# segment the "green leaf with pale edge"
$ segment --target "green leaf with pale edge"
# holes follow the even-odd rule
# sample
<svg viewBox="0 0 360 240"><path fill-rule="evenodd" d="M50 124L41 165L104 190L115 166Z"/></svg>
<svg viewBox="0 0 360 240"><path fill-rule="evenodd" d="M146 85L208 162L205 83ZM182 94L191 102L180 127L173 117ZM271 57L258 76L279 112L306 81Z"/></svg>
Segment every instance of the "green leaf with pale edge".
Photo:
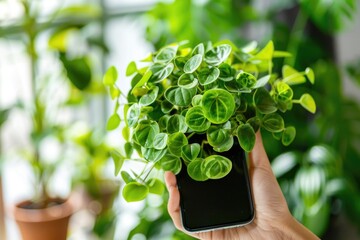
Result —
<svg viewBox="0 0 360 240"><path fill-rule="evenodd" d="M194 48L192 52L192 56L197 55L197 54L204 55L205 51L204 45L205 44L201 43L196 46Z"/></svg>
<svg viewBox="0 0 360 240"><path fill-rule="evenodd" d="M254 102L256 107L260 113L267 114L275 112L277 109L276 103L270 95L268 91L263 87L257 89L254 95Z"/></svg>
<svg viewBox="0 0 360 240"><path fill-rule="evenodd" d="M256 137L255 132L252 126L248 123L240 125L237 129L237 134L240 145L246 152L251 152L255 144Z"/></svg>
<svg viewBox="0 0 360 240"><path fill-rule="evenodd" d="M169 151L174 155L180 157L181 155L181 151L182 147L188 144L188 141L184 133L180 132L177 132L170 135L169 135L167 144L168 146Z"/></svg>
<svg viewBox="0 0 360 240"><path fill-rule="evenodd" d="M124 158L119 152L113 150L113 151L110 152L110 154L114 162L115 168L114 176L115 175L116 177L119 173L122 167L125 160L125 156Z"/></svg>
<svg viewBox="0 0 360 240"><path fill-rule="evenodd" d="M135 62L133 60L132 63L131 61L127 67L126 72L126 76L130 76L137 72L137 67Z"/></svg>
<svg viewBox="0 0 360 240"><path fill-rule="evenodd" d="M140 98L139 103L142 106L146 106L150 105L155 101L158 96L159 88L155 86L155 87L152 88L148 93L144 95Z"/></svg>
<svg viewBox="0 0 360 240"><path fill-rule="evenodd" d="M232 49L230 45L226 44L222 44L213 48L205 54L205 62L209 64L209 65L216 66L220 65L223 62L228 58L230 54Z"/></svg>
<svg viewBox="0 0 360 240"><path fill-rule="evenodd" d="M143 157L147 160L151 162L156 162L160 160L166 153L166 149L156 150L158 149L152 148L143 148L142 146L141 150Z"/></svg>
<svg viewBox="0 0 360 240"><path fill-rule="evenodd" d="M217 80L220 74L220 70L218 68L214 67L212 68L203 68L199 73L199 81L201 85L207 85L212 83Z"/></svg>
<svg viewBox="0 0 360 240"><path fill-rule="evenodd" d="M147 186L137 182L132 182L130 183L125 185L124 190L123 188L122 194L124 198L127 202L133 202L140 201L144 199L145 199L149 192L149 188Z"/></svg>
<svg viewBox="0 0 360 240"><path fill-rule="evenodd" d="M212 122L208 121L203 112L202 107L198 106L191 108L187 111L185 118L185 121L188 127L189 127L193 130L199 132L203 132L207 130L210 127L211 123Z"/></svg>
<svg viewBox="0 0 360 240"><path fill-rule="evenodd" d="M204 159L198 158L192 161L191 161L187 167L187 171L189 176L193 179L197 181L204 181L208 179L208 178L202 169L202 165L204 161Z"/></svg>
<svg viewBox="0 0 360 240"><path fill-rule="evenodd" d="M134 127L138 121L141 113L141 109L139 105L136 103L132 105L131 105L128 110L127 113L127 118L126 116L128 126L130 127Z"/></svg>
<svg viewBox="0 0 360 240"><path fill-rule="evenodd" d="M120 116L116 113L112 115L111 115L107 122L106 129L109 131L116 129L119 125L121 121L121 120Z"/></svg>
<svg viewBox="0 0 360 240"><path fill-rule="evenodd" d="M170 171L174 173L174 174L178 174L180 172L182 165L181 159L177 156L173 155L169 153L168 153L164 155L164 156L160 161L161 166L164 171Z"/></svg>
<svg viewBox="0 0 360 240"><path fill-rule="evenodd" d="M111 66L106 72L103 78L103 84L107 86L111 86L115 84L117 80L118 76L117 69L113 66Z"/></svg>
<svg viewBox="0 0 360 240"><path fill-rule="evenodd" d="M196 54L187 61L184 66L184 69L183 69L185 73L192 73L196 71L201 64L202 60L202 55L200 54Z"/></svg>
<svg viewBox="0 0 360 240"><path fill-rule="evenodd" d="M316 104L314 100L310 94L306 93L302 95L299 101L302 106L303 107L310 112L314 114L316 111Z"/></svg>
<svg viewBox="0 0 360 240"><path fill-rule="evenodd" d="M160 132L159 127L157 122L148 120L142 120L137 126L134 132L134 136L136 140L142 147L149 148L153 147L153 140L158 133Z"/></svg>
<svg viewBox="0 0 360 240"><path fill-rule="evenodd" d="M221 89L213 89L206 91L202 98L202 106L205 117L211 122L215 124L220 124L225 122L233 115L235 108L235 104L234 97L230 93L225 90Z"/></svg>
<svg viewBox="0 0 360 240"><path fill-rule="evenodd" d="M160 133L156 135L154 139L154 148L160 150L165 148L167 143L168 135L165 133Z"/></svg>
<svg viewBox="0 0 360 240"><path fill-rule="evenodd" d="M272 113L264 116L262 120L262 126L267 130L270 132L280 132L284 130L284 121L282 117L277 113Z"/></svg>
<svg viewBox="0 0 360 240"><path fill-rule="evenodd" d="M232 167L232 161L227 158L223 156L217 155L213 155L206 157L203 164L202 165L202 170L208 178L213 179L219 179L225 177L230 171Z"/></svg>
<svg viewBox="0 0 360 240"><path fill-rule="evenodd" d="M167 132L171 134L172 133L180 132L184 133L186 132L188 127L187 126L185 122L185 117L181 115L177 114L173 115L169 118L167 126Z"/></svg>
<svg viewBox="0 0 360 240"><path fill-rule="evenodd" d="M207 130L207 139L209 143L212 147L220 147L224 144L227 143L232 136L231 135L229 129L225 129L223 126L219 126L213 125Z"/></svg>
<svg viewBox="0 0 360 240"><path fill-rule="evenodd" d="M234 141L233 137L231 135L224 143L219 146L217 146L213 147L213 150L217 152L224 152L228 151L232 148Z"/></svg>
<svg viewBox="0 0 360 240"><path fill-rule="evenodd" d="M150 67L150 69L152 72L153 73L150 79L149 78L149 82L158 83L170 76L174 68L174 64L172 63L170 63L165 66L161 64L155 64Z"/></svg>
<svg viewBox="0 0 360 240"><path fill-rule="evenodd" d="M161 49L157 55L156 56L155 55L154 62L159 63L167 63L171 61L175 58L177 49L177 47L166 47L162 49Z"/></svg>
<svg viewBox="0 0 360 240"><path fill-rule="evenodd" d="M167 100L174 105L181 106L185 107L186 106L190 105L192 99L195 95L197 91L197 89L196 88L188 89L174 86L169 88L165 91L164 95Z"/></svg>
<svg viewBox="0 0 360 240"><path fill-rule="evenodd" d="M162 195L163 194L165 190L165 186L163 182L160 179L156 178L152 178L147 181L147 185L149 189L149 193L160 195Z"/></svg>
<svg viewBox="0 0 360 240"><path fill-rule="evenodd" d="M239 85L241 90L242 89L252 89L256 83L257 81L257 80L252 74L245 72L240 72L236 78L236 81Z"/></svg>
<svg viewBox="0 0 360 240"><path fill-rule="evenodd" d="M296 134L296 130L295 127L291 126L287 127L286 127L283 132L281 140L282 140L282 144L285 146L287 146L291 144L295 138Z"/></svg>
<svg viewBox="0 0 360 240"><path fill-rule="evenodd" d="M186 74L181 75L178 80L178 85L183 88L190 89L196 87L198 84L198 80L193 76L195 75L184 73Z"/></svg>
<svg viewBox="0 0 360 240"><path fill-rule="evenodd" d="M133 94L136 89L141 87L145 85L148 81L152 75L152 71L148 70L149 71L146 71L144 75L142 77L139 82L137 82L135 86L133 88L131 92Z"/></svg>
<svg viewBox="0 0 360 240"><path fill-rule="evenodd" d="M181 156L185 161L190 162L197 158L200 152L201 147L200 146L198 143L192 143L194 144L189 144L182 147L182 151Z"/></svg>
<svg viewBox="0 0 360 240"><path fill-rule="evenodd" d="M192 104L194 107L197 106L201 106L201 103L202 95L198 94L200 95L195 95L192 100Z"/></svg>

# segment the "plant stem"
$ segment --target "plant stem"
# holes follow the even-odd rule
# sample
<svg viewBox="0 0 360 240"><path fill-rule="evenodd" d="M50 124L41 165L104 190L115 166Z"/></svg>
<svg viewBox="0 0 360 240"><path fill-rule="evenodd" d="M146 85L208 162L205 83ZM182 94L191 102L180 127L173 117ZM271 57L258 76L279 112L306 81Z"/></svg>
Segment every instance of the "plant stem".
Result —
<svg viewBox="0 0 360 240"><path fill-rule="evenodd" d="M34 151L34 168L35 172L38 171L37 181L39 189L37 193L36 200L42 202L46 202L48 199L48 194L46 189L46 185L44 177L44 170L41 165L41 161L39 144L38 140L39 136L43 133L44 115L44 110L41 104L37 91L36 77L37 73L37 58L36 45L37 31L35 30L36 22L36 17L32 16L30 12L30 7L28 1L24 1L23 4L25 11L25 16L28 22L24 26L28 39L28 43L27 48L29 56L29 63L31 72L30 76L31 80L31 90L33 110L32 114L33 118L33 132L36 137L35 143L33 143Z"/></svg>

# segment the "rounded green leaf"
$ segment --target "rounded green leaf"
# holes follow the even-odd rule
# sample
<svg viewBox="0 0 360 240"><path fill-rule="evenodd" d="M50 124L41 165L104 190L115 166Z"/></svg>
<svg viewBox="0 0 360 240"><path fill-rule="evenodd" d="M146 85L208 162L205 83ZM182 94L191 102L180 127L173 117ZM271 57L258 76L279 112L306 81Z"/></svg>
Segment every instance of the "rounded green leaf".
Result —
<svg viewBox="0 0 360 240"><path fill-rule="evenodd" d="M153 140L158 133L160 132L159 127L157 122L153 121L146 120L142 120L137 126L134 132L134 136L137 143L143 147L148 148L154 147L153 146Z"/></svg>
<svg viewBox="0 0 360 240"><path fill-rule="evenodd" d="M116 113L112 114L108 120L106 128L109 132L110 131L116 129L119 125L121 121L121 120L120 116Z"/></svg>
<svg viewBox="0 0 360 240"><path fill-rule="evenodd" d="M126 118L127 122L127 125L130 127L134 127L138 121L140 116L141 110L140 106L136 103L132 105L128 109Z"/></svg>
<svg viewBox="0 0 360 240"><path fill-rule="evenodd" d="M181 156L185 161L190 162L197 158L200 152L201 147L200 146L198 143L192 143L194 144L189 144L182 147L182 151Z"/></svg>
<svg viewBox="0 0 360 240"><path fill-rule="evenodd" d="M184 107L185 106L191 105L190 104L197 91L197 89L195 88L188 89L174 86L169 88L165 91L164 95L167 100L174 105L180 106Z"/></svg>
<svg viewBox="0 0 360 240"><path fill-rule="evenodd" d="M155 87L151 89L148 93L144 95L140 98L139 103L142 106L146 106L150 105L154 102L155 102L156 99L158 95L159 89L159 88L155 86Z"/></svg>
<svg viewBox="0 0 360 240"><path fill-rule="evenodd" d="M133 60L132 63L131 61L127 67L126 72L126 76L130 76L135 73L137 72L137 67L135 62Z"/></svg>
<svg viewBox="0 0 360 240"><path fill-rule="evenodd" d="M161 111L165 114L166 114L170 113L174 106L169 101L165 100L164 99L161 103Z"/></svg>
<svg viewBox="0 0 360 240"><path fill-rule="evenodd" d="M218 68L214 67L210 68L203 68L199 73L199 81L201 85L207 85L212 83L217 80L220 74L220 70Z"/></svg>
<svg viewBox="0 0 360 240"><path fill-rule="evenodd" d="M256 106L260 113L267 114L275 112L277 109L276 103L270 95L268 91L263 87L257 89L254 95L254 102Z"/></svg>
<svg viewBox="0 0 360 240"><path fill-rule="evenodd" d="M313 85L315 82L315 77L314 73L312 69L308 67L308 68L305 69L305 72L306 76Z"/></svg>
<svg viewBox="0 0 360 240"><path fill-rule="evenodd" d="M295 127L291 126L287 127L286 127L283 132L282 137L282 144L285 146L287 146L291 144L295 138L296 134L296 130Z"/></svg>
<svg viewBox="0 0 360 240"><path fill-rule="evenodd" d="M156 56L155 55L154 62L159 63L167 63L171 61L175 58L177 49L176 47L172 47L168 46L170 47L166 47L160 50L158 54Z"/></svg>
<svg viewBox="0 0 360 240"><path fill-rule="evenodd" d="M157 178L152 178L147 181L147 185L149 189L149 193L160 195L162 195L164 193L165 189L164 183L159 179Z"/></svg>
<svg viewBox="0 0 360 240"><path fill-rule="evenodd" d="M170 135L169 134L167 145L170 152L174 155L180 157L181 155L181 153L182 147L188 144L188 141L184 133L180 132L177 132Z"/></svg>
<svg viewBox="0 0 360 240"><path fill-rule="evenodd" d="M133 147L131 143L130 142L126 142L124 146L124 149L126 158L131 158L131 157L133 153L134 148Z"/></svg>
<svg viewBox="0 0 360 240"><path fill-rule="evenodd" d="M125 171L121 171L121 176L125 183L128 184L132 182L135 182L135 178L134 180L129 173Z"/></svg>
<svg viewBox="0 0 360 240"><path fill-rule="evenodd" d="M192 104L195 108L195 106L200 106L201 104L202 95L195 95L192 99Z"/></svg>
<svg viewBox="0 0 360 240"><path fill-rule="evenodd" d="M237 134L240 145L246 152L250 152L253 148L255 144L256 137L255 132L252 126L248 123L247 123L239 126L237 130Z"/></svg>
<svg viewBox="0 0 360 240"><path fill-rule="evenodd" d="M223 126L210 126L210 127L207 131L207 139L209 143L212 147L220 147L224 144L228 142L231 137L232 139L229 129L225 129Z"/></svg>
<svg viewBox="0 0 360 240"><path fill-rule="evenodd" d="M305 93L305 94L302 95L299 101L300 103L305 109L314 114L316 111L316 104L314 100L310 94Z"/></svg>
<svg viewBox="0 0 360 240"><path fill-rule="evenodd" d="M222 145L213 147L213 150L217 152L224 152L228 151L232 148L234 141L233 137L229 137L226 142L225 141Z"/></svg>
<svg viewBox="0 0 360 240"><path fill-rule="evenodd" d="M164 171L170 171L174 173L174 174L178 174L180 172L182 165L181 159L177 156L175 156L169 153L168 153L163 156L163 157L160 161L161 166Z"/></svg>
<svg viewBox="0 0 360 240"><path fill-rule="evenodd" d="M225 122L231 117L234 112L235 108L235 104L234 97L230 93L225 90L221 89L212 89L207 91L206 91L202 98L202 106L205 117L211 122L216 124L220 124Z"/></svg>
<svg viewBox="0 0 360 240"><path fill-rule="evenodd" d="M172 133L180 132L185 133L187 130L187 126L185 122L185 117L181 115L177 114L175 114L170 117L167 124L167 132L171 134Z"/></svg>
<svg viewBox="0 0 360 240"><path fill-rule="evenodd" d="M230 45L226 44L222 44L213 48L205 54L205 62L209 64L209 65L216 66L220 65L223 62L228 58L232 50Z"/></svg>
<svg viewBox="0 0 360 240"><path fill-rule="evenodd" d="M195 75L185 73L181 75L178 80L178 85L181 87L189 89L196 87L198 84L198 80L193 76Z"/></svg>
<svg viewBox="0 0 360 240"><path fill-rule="evenodd" d="M151 82L157 83L162 81L168 77L172 72L174 68L174 64L172 63L166 64L168 65L164 65L157 63L156 63L150 67L150 71L152 72L152 75L149 80Z"/></svg>
<svg viewBox="0 0 360 240"><path fill-rule="evenodd" d="M205 51L204 45L205 44L201 43L196 46L194 48L192 52L192 56L197 55L197 54L204 55Z"/></svg>
<svg viewBox="0 0 360 240"><path fill-rule="evenodd" d="M160 118L158 121L159 127L161 130L162 131L166 130L167 129L168 121L170 117L169 115L165 115L161 117Z"/></svg>
<svg viewBox="0 0 360 240"><path fill-rule="evenodd" d="M154 139L153 147L156 149L160 150L165 148L167 143L168 135L165 133L160 133L156 135Z"/></svg>
<svg viewBox="0 0 360 240"><path fill-rule="evenodd" d="M275 113L270 113L272 114L265 115L262 120L262 126L267 130L270 132L280 132L284 130L284 121L282 117L279 114Z"/></svg>
<svg viewBox="0 0 360 240"><path fill-rule="evenodd" d="M257 81L257 80L252 74L245 72L240 72L236 78L236 81L239 85L240 89L252 89L256 83Z"/></svg>
<svg viewBox="0 0 360 240"><path fill-rule="evenodd" d="M133 202L140 201L146 198L146 197L149 192L149 190L147 186L137 182L131 182L127 184L126 184L122 192L122 194L124 198L127 202Z"/></svg>
<svg viewBox="0 0 360 240"><path fill-rule="evenodd" d="M204 181L208 179L208 178L202 169L202 164L204 163L204 159L198 158L192 161L191 161L187 167L187 172L189 176L193 179L197 181Z"/></svg>
<svg viewBox="0 0 360 240"><path fill-rule="evenodd" d="M117 69L113 66L111 66L106 72L103 78L103 84L107 86L111 86L114 85L118 77Z"/></svg>
<svg viewBox="0 0 360 240"><path fill-rule="evenodd" d="M220 71L219 79L226 82L232 81L234 79L235 71L236 70L232 69L230 65L225 63L223 63L218 67Z"/></svg>
<svg viewBox="0 0 360 240"><path fill-rule="evenodd" d="M205 158L204 162L202 165L202 170L203 172L208 178L213 179L219 179L224 177L231 171L232 165L232 161L227 158L223 156L217 155L212 155L206 158Z"/></svg>
<svg viewBox="0 0 360 240"><path fill-rule="evenodd" d="M152 162L156 162L160 160L166 153L166 149L160 149L160 150L153 148L146 148L142 147L141 150L141 152L145 160Z"/></svg>
<svg viewBox="0 0 360 240"><path fill-rule="evenodd" d="M251 125L255 132L257 132L259 129L261 125L261 121L259 117L255 116L256 117L253 117L247 120L246 123L249 123Z"/></svg>
<svg viewBox="0 0 360 240"><path fill-rule="evenodd" d="M200 132L206 131L210 126L211 124L204 115L202 108L203 107L197 106L192 108L191 108L187 111L185 119L186 125L195 131Z"/></svg>
<svg viewBox="0 0 360 240"><path fill-rule="evenodd" d="M183 69L185 73L192 73L196 71L201 64L202 60L202 54L196 54L187 61Z"/></svg>
<svg viewBox="0 0 360 240"><path fill-rule="evenodd" d="M292 85L301 84L306 82L306 80L303 74L299 72L290 66L286 65L284 65L282 69L283 79L284 82L290 85Z"/></svg>
<svg viewBox="0 0 360 240"><path fill-rule="evenodd" d="M276 86L277 99L284 102L292 100L293 96L293 92L290 86L287 84L283 82L279 82Z"/></svg>

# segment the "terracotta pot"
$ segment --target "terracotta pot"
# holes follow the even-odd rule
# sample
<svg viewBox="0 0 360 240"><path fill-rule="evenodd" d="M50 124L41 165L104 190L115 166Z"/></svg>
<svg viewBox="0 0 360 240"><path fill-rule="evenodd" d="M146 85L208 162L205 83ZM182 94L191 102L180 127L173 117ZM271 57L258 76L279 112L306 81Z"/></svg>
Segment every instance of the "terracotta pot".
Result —
<svg viewBox="0 0 360 240"><path fill-rule="evenodd" d="M64 202L47 208L41 209L30 209L25 207L30 205L32 203L29 201L25 201L20 203L15 206L13 211L14 217L19 227L23 240L66 240L67 236L67 232L69 219L73 212L73 208L69 201L64 201Z"/></svg>

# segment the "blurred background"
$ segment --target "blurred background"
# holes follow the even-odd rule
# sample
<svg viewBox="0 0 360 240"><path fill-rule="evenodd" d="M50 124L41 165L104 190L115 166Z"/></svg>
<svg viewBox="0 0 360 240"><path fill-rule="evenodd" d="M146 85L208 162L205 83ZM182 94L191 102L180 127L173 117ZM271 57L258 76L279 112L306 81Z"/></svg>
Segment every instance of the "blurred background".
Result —
<svg viewBox="0 0 360 240"><path fill-rule="evenodd" d="M143 0L0 0L0 239L21 240L19 231L11 213L12 206L19 202L43 194L65 198L73 195L80 196L81 201L70 221L68 239L192 239L175 230L166 211L167 196L151 196L144 202L127 204L118 196L122 179L114 176L114 164L108 153L111 148L123 149L121 130L106 132L106 122L112 108L109 97L102 83L102 76L109 66L114 65L119 71L119 86L124 93L130 88L130 80L124 76L129 61L143 59L150 52L160 48L165 44L186 39L195 44L202 41L228 39L241 46L255 39L262 46L272 38L277 50L290 51L294 57L274 62L275 71L280 72L282 64L294 65L301 72L308 66L314 69L317 84L308 86L317 103L317 113L312 117L299 108L286 121L298 128L296 140L287 148L264 132L263 136L273 168L293 214L300 221L323 239L360 239L360 23L359 0L272 0L177 0L173 1Z"/></svg>

